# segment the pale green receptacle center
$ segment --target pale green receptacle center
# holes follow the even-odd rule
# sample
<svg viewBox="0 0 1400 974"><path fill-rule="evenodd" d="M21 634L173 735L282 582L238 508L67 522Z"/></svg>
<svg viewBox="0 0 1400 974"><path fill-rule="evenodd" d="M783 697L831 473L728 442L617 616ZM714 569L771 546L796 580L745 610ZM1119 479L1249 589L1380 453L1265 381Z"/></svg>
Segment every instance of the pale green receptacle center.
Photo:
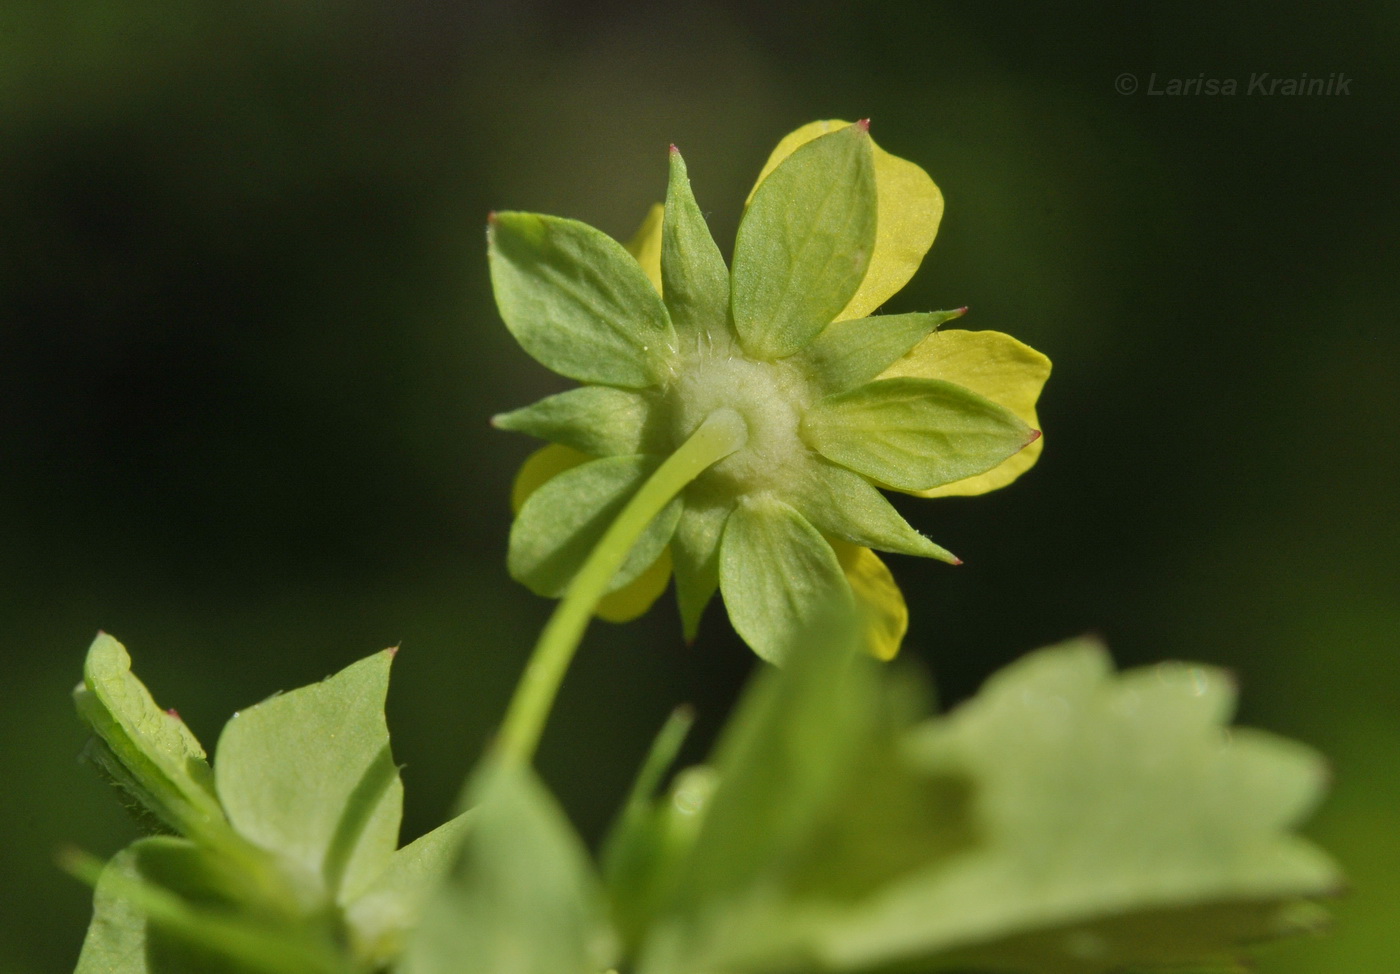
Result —
<svg viewBox="0 0 1400 974"><path fill-rule="evenodd" d="M679 360L663 395L671 404L672 435L677 444L685 441L713 411L728 407L740 413L748 428L747 445L715 464L698 478L697 486L734 494L778 488L791 483L811 462L812 453L798 433L801 417L816 397L810 382L800 369L786 360L766 361L752 359L735 345L725 344L703 349Z"/></svg>

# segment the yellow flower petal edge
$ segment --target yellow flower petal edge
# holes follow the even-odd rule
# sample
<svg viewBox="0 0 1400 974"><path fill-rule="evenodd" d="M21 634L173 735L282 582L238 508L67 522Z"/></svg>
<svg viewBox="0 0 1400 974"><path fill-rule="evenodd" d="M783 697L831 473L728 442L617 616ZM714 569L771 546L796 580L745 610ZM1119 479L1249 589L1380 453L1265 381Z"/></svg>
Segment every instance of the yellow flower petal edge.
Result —
<svg viewBox="0 0 1400 974"><path fill-rule="evenodd" d="M883 661L893 659L899 652L908 624L907 605L888 567L871 549L836 539L829 539L855 596L857 608L862 617L864 645L871 654Z"/></svg>
<svg viewBox="0 0 1400 974"><path fill-rule="evenodd" d="M872 142L877 199L877 226L874 250L863 282L844 310L833 319L838 321L868 316L903 287L917 270L935 238L944 208L943 195L930 177L916 164L890 154ZM839 120L824 120L804 125L781 140L770 156L754 186L754 191L770 172L800 146L820 136L852 124Z"/></svg>
<svg viewBox="0 0 1400 974"><path fill-rule="evenodd" d="M665 590L673 568L668 549L640 575L627 585L605 596L596 610L596 614L607 621L616 623L627 622L644 614ZM512 509L517 514L530 495L553 477L593 459L587 453L552 443L534 452L524 461L514 481L511 497Z"/></svg>
<svg viewBox="0 0 1400 974"><path fill-rule="evenodd" d="M624 245L627 250L638 262L658 292L662 292L661 261L664 208L662 203L653 204L634 236Z"/></svg>
<svg viewBox="0 0 1400 974"><path fill-rule="evenodd" d="M1041 429L1035 405L1052 368L1047 356L1001 332L951 329L933 333L883 373L879 378L907 377L941 379L960 385L1010 409L1033 429ZM969 496L985 493L1010 484L1036 463L1043 449L1042 436L987 473L927 490L910 492L922 497Z"/></svg>

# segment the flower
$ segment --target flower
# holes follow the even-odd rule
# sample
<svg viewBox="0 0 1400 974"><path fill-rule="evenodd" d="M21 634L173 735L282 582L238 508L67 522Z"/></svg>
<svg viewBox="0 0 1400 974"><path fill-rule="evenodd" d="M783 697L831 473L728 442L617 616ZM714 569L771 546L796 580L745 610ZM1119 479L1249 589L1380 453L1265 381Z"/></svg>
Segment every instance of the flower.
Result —
<svg viewBox="0 0 1400 974"><path fill-rule="evenodd" d="M702 612L718 589L738 633L764 659L779 661L827 606L845 602L863 611L868 648L881 659L896 655L908 621L904 599L877 550L960 562L910 526L880 492L880 487L928 497L977 494L1008 484L1036 462L1041 446L1034 404L1050 369L1046 357L1000 332L939 329L965 311L870 316L909 280L933 241L943 209L941 193L923 170L876 147L865 123L826 121L807 124L779 142L750 195L728 268L695 202L683 159L672 146L668 193L627 248L581 222L527 213L493 213L488 235L492 280L502 318L524 349L542 364L584 385L493 419L497 427L533 434L552 443L528 459L517 480L509 566L513 576L541 595L559 597L608 523L651 472L717 408L734 408L748 425L748 444L704 472L649 526L598 612L618 622L645 612L673 574L686 636L694 638Z"/></svg>

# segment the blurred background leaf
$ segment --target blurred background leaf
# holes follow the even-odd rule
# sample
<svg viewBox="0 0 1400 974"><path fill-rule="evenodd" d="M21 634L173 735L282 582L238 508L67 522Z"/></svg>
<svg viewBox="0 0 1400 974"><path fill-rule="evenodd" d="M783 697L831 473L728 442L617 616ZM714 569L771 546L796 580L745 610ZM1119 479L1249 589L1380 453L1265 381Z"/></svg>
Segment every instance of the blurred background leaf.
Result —
<svg viewBox="0 0 1400 974"><path fill-rule="evenodd" d="M1390 971L1397 945L1391 916L1400 888L1400 602L1400 490L1389 435L1400 419L1395 308L1397 8L1360 0L1319 12L1269 6L1083 4L1002 11L966 3L712 0L667 13L614 2L354 0L206 5L159 0L9 0L0 14L0 632L8 672L0 685L0 971L68 971L88 917L90 894L52 866L60 841L111 854L134 835L117 802L76 758L84 735L67 699L94 631L104 627L128 644L153 692L209 741L234 709L325 676L383 646L403 643L388 706L396 759L407 763L406 839L441 822L500 710L547 607L505 577L509 478L532 444L488 430L486 417L562 387L516 348L495 314L485 279L484 214L508 206L579 218L624 239L665 191L667 143L684 149L699 202L727 252L747 188L778 137L812 118L870 116L881 145L930 171L949 200L942 231L923 270L887 311L972 306L967 327L1002 329L1049 353L1057 366L1042 402L1047 451L1033 474L995 496L901 505L913 522L968 560L961 569L897 558L892 566L912 604L909 649L932 665L945 701L965 697L990 670L1035 646L1095 628L1125 664L1182 656L1234 668L1244 685L1242 720L1305 739L1334 758L1337 789L1313 828L1355 881L1332 938L1272 951L1264 971ZM715 611L689 649L670 608L637 623L595 630L567 686L541 756L541 769L589 837L597 837L661 719L681 699L700 707L689 760L703 754L753 660ZM1249 75L1352 77L1349 95L1286 98L1244 94ZM1241 79L1236 97L1148 96L1151 74ZM1132 96L1114 90L1125 71L1140 82Z"/></svg>

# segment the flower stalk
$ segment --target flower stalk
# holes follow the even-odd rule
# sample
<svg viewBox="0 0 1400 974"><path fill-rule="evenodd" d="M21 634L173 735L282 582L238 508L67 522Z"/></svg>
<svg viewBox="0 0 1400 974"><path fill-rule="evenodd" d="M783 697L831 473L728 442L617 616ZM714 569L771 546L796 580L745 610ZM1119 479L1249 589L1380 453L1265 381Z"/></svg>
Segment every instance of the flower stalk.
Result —
<svg viewBox="0 0 1400 974"><path fill-rule="evenodd" d="M576 575L539 638L509 706L496 746L497 756L506 761L530 764L552 706L571 660L596 609L638 538L650 523L689 483L711 466L743 447L748 439L748 426L738 412L727 407L714 410L687 440L642 484L602 537Z"/></svg>

